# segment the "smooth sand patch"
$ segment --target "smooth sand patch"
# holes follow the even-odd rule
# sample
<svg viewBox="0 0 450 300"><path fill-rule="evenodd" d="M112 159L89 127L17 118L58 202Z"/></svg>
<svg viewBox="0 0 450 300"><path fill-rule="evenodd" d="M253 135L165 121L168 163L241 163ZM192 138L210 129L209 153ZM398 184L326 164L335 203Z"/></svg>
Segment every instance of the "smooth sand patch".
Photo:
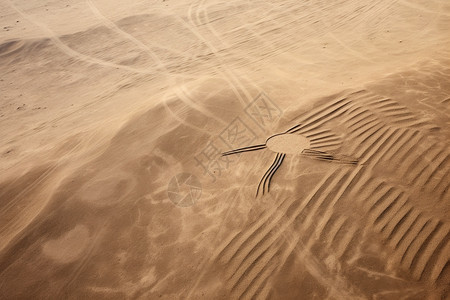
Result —
<svg viewBox="0 0 450 300"><path fill-rule="evenodd" d="M59 263L69 263L74 261L80 257L84 250L88 247L90 239L89 238L89 231L87 227L83 225L76 225L75 227L58 238L44 242L42 250L45 255Z"/></svg>
<svg viewBox="0 0 450 300"><path fill-rule="evenodd" d="M302 151L310 147L310 143L307 138L299 134L283 134L279 135L276 135L268 139L266 143L267 147L271 150L278 153L295 154L303 153Z"/></svg>

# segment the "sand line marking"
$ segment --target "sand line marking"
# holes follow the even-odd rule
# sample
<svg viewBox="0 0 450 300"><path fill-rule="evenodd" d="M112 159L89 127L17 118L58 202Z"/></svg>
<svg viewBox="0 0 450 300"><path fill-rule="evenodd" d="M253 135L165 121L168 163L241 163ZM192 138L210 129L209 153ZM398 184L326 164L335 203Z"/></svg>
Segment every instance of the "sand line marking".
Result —
<svg viewBox="0 0 450 300"><path fill-rule="evenodd" d="M275 134L266 139L266 143L243 147L221 153L225 156L241 153L268 149L277 154L275 160L262 177L258 185L255 197L259 195L260 188L262 195L269 192L272 178L281 166L287 154L301 155L312 159L324 161L336 162L344 164L348 164L355 165L359 164L358 159L351 159L342 157L322 151L316 150L308 137L301 134L294 134L304 126L302 124L298 124L281 133Z"/></svg>

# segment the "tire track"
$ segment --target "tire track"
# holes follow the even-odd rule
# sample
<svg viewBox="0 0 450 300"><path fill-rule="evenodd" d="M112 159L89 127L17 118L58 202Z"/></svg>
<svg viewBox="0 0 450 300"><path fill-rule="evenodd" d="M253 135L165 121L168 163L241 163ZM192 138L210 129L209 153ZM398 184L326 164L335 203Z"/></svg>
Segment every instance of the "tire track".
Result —
<svg viewBox="0 0 450 300"><path fill-rule="evenodd" d="M8 3L17 13L30 22L34 24L48 34L50 38L57 47L65 54L69 56L85 62L102 66L111 68L120 69L134 73L143 74L154 74L161 72L158 70L138 69L106 61L89 56L76 51L71 48L61 41L61 39L55 35L55 33L42 23L37 21L33 18L24 12L9 0L7 0Z"/></svg>
<svg viewBox="0 0 450 300"><path fill-rule="evenodd" d="M101 13L91 0L86 0L86 3L89 7L93 14L97 16L106 26L114 30L115 32L129 40L130 40L136 45L144 51L149 54L158 66L158 68L164 70L168 73L168 71L165 66L156 54L146 45L137 39L135 37L119 28L114 22L110 20Z"/></svg>

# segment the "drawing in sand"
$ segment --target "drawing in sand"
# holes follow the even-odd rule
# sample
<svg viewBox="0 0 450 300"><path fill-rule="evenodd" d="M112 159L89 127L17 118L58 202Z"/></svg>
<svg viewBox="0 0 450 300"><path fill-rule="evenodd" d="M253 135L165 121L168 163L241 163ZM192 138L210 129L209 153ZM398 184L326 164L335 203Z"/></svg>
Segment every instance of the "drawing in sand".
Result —
<svg viewBox="0 0 450 300"><path fill-rule="evenodd" d="M236 149L222 153L222 156L226 156L246 152L261 150L267 148L277 154L272 164L262 177L258 185L256 196L257 196L262 185L262 194L270 191L270 184L273 177L283 162L287 154L299 154L306 157L318 160L327 161L331 161L346 164L357 164L358 160L336 155L322 151L317 150L317 146L325 142L335 141L339 138L330 133L324 136L317 137L318 133L312 134L307 134L311 131L307 129L309 124L298 124L284 132L273 135L268 138L265 143Z"/></svg>

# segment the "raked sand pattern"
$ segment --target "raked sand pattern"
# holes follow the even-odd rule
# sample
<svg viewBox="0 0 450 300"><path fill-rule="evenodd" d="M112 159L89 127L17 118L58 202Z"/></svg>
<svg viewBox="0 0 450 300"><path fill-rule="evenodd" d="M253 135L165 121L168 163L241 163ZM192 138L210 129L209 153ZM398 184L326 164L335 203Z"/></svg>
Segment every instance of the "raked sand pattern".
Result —
<svg viewBox="0 0 450 300"><path fill-rule="evenodd" d="M358 297L357 291L364 293L364 289L358 286L358 281L364 282L364 277L357 279L360 275L390 278L391 281L403 281L406 277L419 282L414 289L405 288L404 293L417 297L426 297L419 285L436 287L443 292L447 292L450 275L450 224L448 216L450 179L446 175L450 169L449 142L440 140L441 127L428 118L426 114L416 115L409 109L393 99L374 94L366 90L344 94L298 118L303 125L298 131L308 136L313 132L325 140L321 147L335 149L335 139L328 140L327 136L345 132L339 144L346 145L351 144L355 147L339 147L360 158L363 164L348 167L327 165L329 169L308 195L300 196L274 195L273 200L280 200L273 212L265 214L231 239L217 255L217 262L224 264L230 288L236 298L267 297L271 289L271 277L282 269L288 258L298 251L311 254L324 278L333 274L341 275L347 284L339 298ZM367 258L364 254L364 243L374 243L389 255L372 254L370 260L386 273L376 271L365 265ZM405 277L395 275L397 269L405 272ZM393 292L387 297L394 297L399 291ZM366 298L374 295L367 291ZM393 166L391 162L403 162ZM441 103L434 103L438 109Z"/></svg>
<svg viewBox="0 0 450 300"><path fill-rule="evenodd" d="M449 299L450 291L450 7L446 0L354 1L237 1L206 0L124 1L96 0L46 1L0 0L0 299Z"/></svg>

